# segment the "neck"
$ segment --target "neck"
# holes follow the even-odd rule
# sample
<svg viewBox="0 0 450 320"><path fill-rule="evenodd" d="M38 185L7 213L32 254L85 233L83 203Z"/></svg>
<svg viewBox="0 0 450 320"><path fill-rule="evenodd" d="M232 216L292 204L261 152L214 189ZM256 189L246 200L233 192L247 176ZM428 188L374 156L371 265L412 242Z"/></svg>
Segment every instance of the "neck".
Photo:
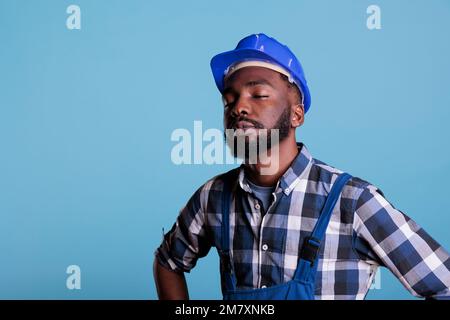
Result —
<svg viewBox="0 0 450 320"><path fill-rule="evenodd" d="M261 186L274 186L290 166L298 154L298 149L295 138L295 134L290 134L287 138L278 144L278 154L274 154L274 148L273 148L267 152L267 158L263 161L258 159L258 163L252 164L244 163L245 172L248 178L254 183ZM270 170L270 174L267 173L268 162L273 170Z"/></svg>

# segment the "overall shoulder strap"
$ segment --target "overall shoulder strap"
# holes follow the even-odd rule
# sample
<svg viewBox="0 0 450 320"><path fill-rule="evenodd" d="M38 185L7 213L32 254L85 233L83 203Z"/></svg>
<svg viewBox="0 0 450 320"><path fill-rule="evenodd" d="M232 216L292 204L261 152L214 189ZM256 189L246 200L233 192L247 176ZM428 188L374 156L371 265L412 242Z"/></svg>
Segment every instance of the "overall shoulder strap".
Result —
<svg viewBox="0 0 450 320"><path fill-rule="evenodd" d="M232 184L237 175L238 169L236 168L226 172L223 176L223 188L221 200L222 202L221 207L222 205L222 225L221 229L222 233L222 251L229 251L229 215L231 199L231 192Z"/></svg>
<svg viewBox="0 0 450 320"><path fill-rule="evenodd" d="M230 206L232 198L231 195L231 191L232 185L235 180L237 176L237 172L239 172L239 167L229 171L223 175L223 188L221 202L222 211L221 236L221 255L222 259L226 259L223 261L225 269L224 272L225 285L228 290L234 290L236 285L236 279L234 275L233 270L231 263L230 246L230 229L229 218Z"/></svg>
<svg viewBox="0 0 450 320"><path fill-rule="evenodd" d="M320 248L321 243L323 239L333 211L333 209L337 201L344 186L347 182L352 176L347 173L341 173L335 181L331 190L327 198L311 236L305 239L300 257L302 259L309 261L313 265L317 259L317 255Z"/></svg>

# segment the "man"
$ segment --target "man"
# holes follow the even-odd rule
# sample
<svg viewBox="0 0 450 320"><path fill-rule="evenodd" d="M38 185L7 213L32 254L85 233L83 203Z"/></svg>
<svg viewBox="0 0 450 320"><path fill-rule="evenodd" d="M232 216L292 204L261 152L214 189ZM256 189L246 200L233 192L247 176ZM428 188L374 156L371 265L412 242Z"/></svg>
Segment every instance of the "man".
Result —
<svg viewBox="0 0 450 320"><path fill-rule="evenodd" d="M213 245L220 252L222 289L225 299L362 299L366 296L378 266L386 266L411 293L418 297L445 298L450 296L450 257L446 251L412 220L386 200L381 190L364 180L347 174L312 157L305 145L295 141L295 129L303 124L311 99L301 64L289 49L274 39L262 34L255 34L242 39L234 50L219 54L212 59L211 65L216 84L224 100L224 125L236 133L228 141L234 142L239 135L245 136L244 163L238 168L212 178L199 188L181 211L176 222L155 253L154 276L160 299L188 299L188 293L184 275L194 267L198 258L205 256ZM249 161L249 147L264 129L279 133L275 142L269 139L267 157L276 168L269 174L262 173L266 165L258 153L257 161Z"/></svg>

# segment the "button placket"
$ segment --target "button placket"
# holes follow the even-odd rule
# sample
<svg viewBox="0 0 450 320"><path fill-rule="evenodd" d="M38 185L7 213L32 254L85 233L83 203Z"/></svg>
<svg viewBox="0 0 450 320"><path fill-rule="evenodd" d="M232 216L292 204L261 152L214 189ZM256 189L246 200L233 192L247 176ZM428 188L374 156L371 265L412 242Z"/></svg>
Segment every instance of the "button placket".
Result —
<svg viewBox="0 0 450 320"><path fill-rule="evenodd" d="M267 215L263 215L260 227L259 240L258 260L258 282L259 286L261 286L262 276L261 272L262 272L261 268L262 262L262 255L267 252L268 246L266 243L263 243L263 238L264 232L263 234L265 223L265 221L267 217Z"/></svg>

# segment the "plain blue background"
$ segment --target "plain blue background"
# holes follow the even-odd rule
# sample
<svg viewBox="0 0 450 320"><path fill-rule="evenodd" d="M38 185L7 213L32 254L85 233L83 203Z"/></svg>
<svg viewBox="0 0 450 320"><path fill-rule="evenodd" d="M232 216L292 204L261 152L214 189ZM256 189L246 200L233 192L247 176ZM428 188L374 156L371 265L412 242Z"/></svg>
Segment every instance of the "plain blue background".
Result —
<svg viewBox="0 0 450 320"><path fill-rule="evenodd" d="M446 248L450 248L448 197L450 170L450 154L448 146L450 109L450 4L449 0L417 1L266 1L105 1L30 1L0 0L0 299L156 299L152 275L153 251L160 244L163 226L167 231L190 195L209 178L230 168L223 165L174 165L170 159L172 131L177 128L193 129L193 120L203 120L203 128L222 128L222 106L209 67L210 58L216 53L234 48L239 39L251 33L264 32L289 45L303 63L312 94L312 105L303 127L298 130L298 139L306 144L314 157L369 181L381 188L392 203L410 216ZM217 253L212 250L187 277L193 299L220 299ZM381 289L370 291L368 298L399 299L413 298L387 269L381 270ZM72 264L80 265L82 290L66 289L66 267ZM371 4L380 5L382 30L368 30L366 9ZM72 3L81 7L81 30L68 30L66 9Z"/></svg>

